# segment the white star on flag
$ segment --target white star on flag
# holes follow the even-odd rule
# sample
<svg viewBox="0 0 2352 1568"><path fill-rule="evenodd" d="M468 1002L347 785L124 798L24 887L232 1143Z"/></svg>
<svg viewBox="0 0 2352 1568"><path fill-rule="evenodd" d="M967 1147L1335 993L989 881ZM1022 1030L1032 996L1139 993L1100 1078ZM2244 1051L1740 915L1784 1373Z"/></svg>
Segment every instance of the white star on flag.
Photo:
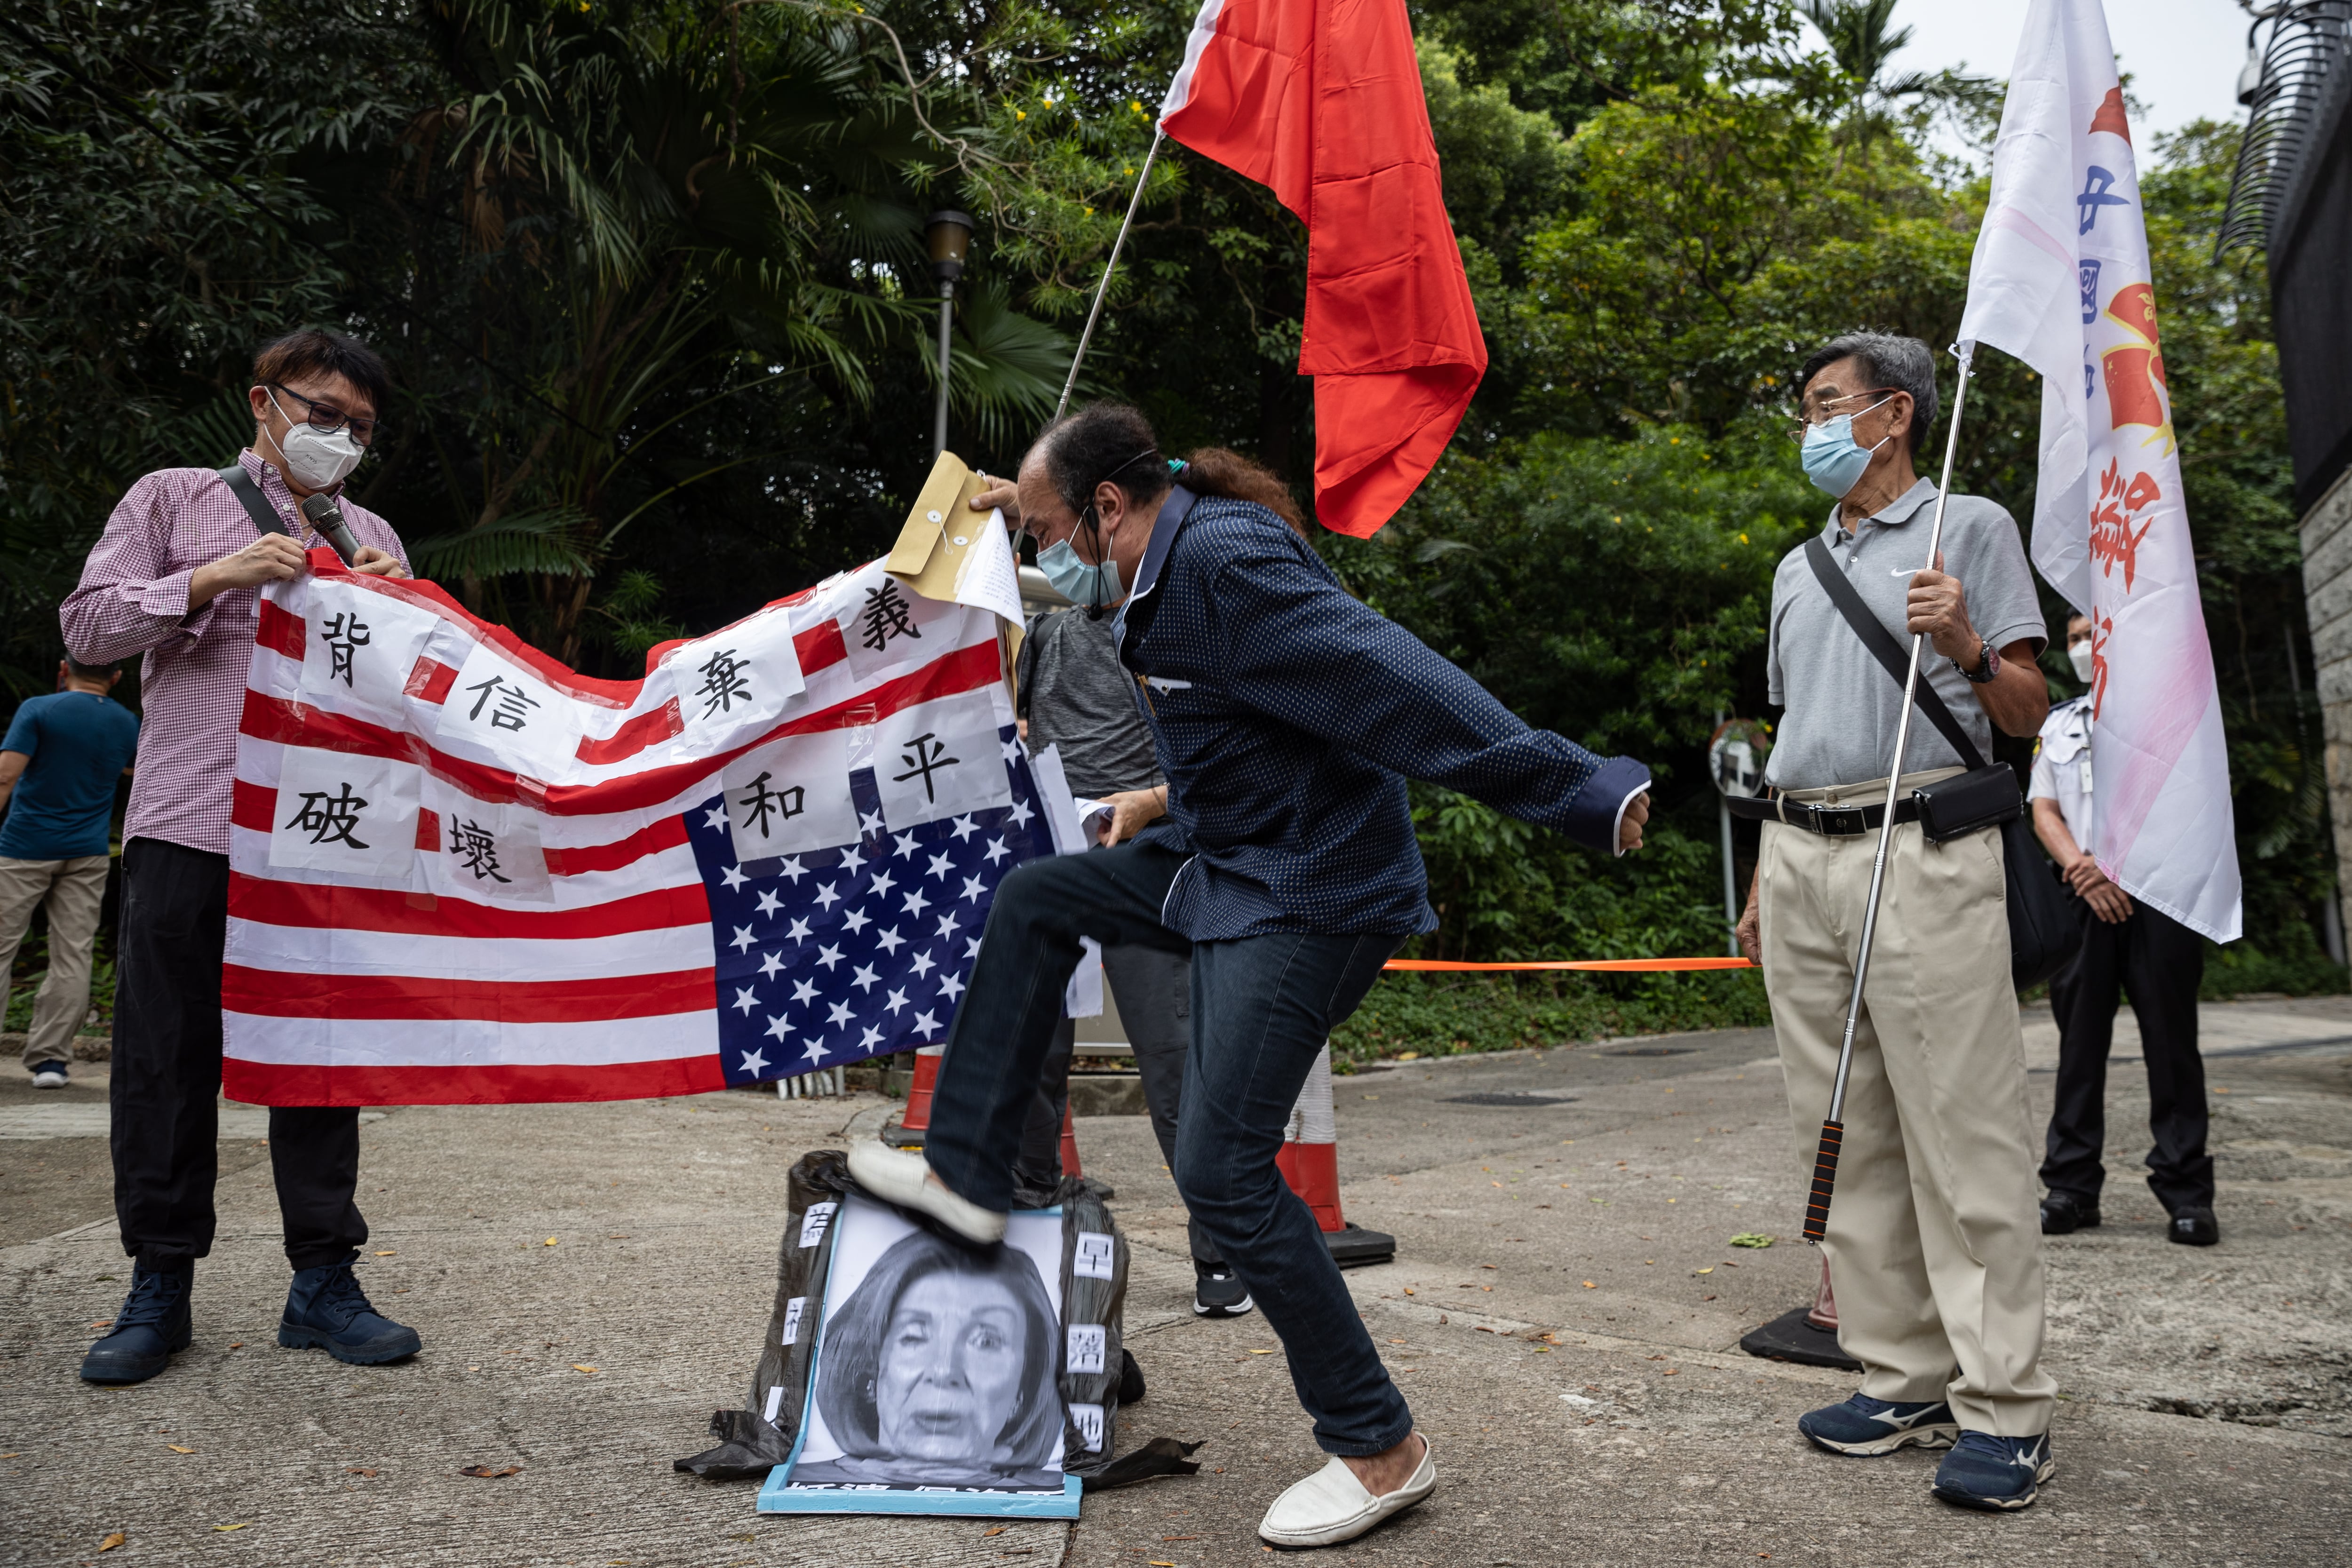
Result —
<svg viewBox="0 0 2352 1568"><path fill-rule="evenodd" d="M818 997L818 987L812 982L805 978L795 982L794 992L792 1000L797 1004L807 1004L814 1002Z"/></svg>
<svg viewBox="0 0 2352 1568"><path fill-rule="evenodd" d="M793 857L782 861L777 875L789 879L796 888L801 878L808 874L805 870L800 857Z"/></svg>
<svg viewBox="0 0 2352 1568"><path fill-rule="evenodd" d="M746 885L750 879L743 874L738 865L730 865L722 873L722 879L730 890L736 890Z"/></svg>
<svg viewBox="0 0 2352 1568"><path fill-rule="evenodd" d="M804 945L805 942L813 933L810 922L804 919L796 919L792 921L786 936L796 941L800 945Z"/></svg>
<svg viewBox="0 0 2352 1568"><path fill-rule="evenodd" d="M768 1064L762 1050L756 1049L751 1052L742 1054L740 1070L755 1075L762 1071Z"/></svg>
<svg viewBox="0 0 2352 1568"><path fill-rule="evenodd" d="M868 1026L865 1030L859 1045L860 1049L869 1052L881 1044L884 1037L883 1032L879 1027Z"/></svg>
<svg viewBox="0 0 2352 1568"><path fill-rule="evenodd" d="M962 843L973 834L980 830L971 813L955 817L953 824L953 836L958 843Z"/></svg>
<svg viewBox="0 0 2352 1568"><path fill-rule="evenodd" d="M835 885L828 883L820 889L814 900L828 915L833 904L841 901L840 896L835 889Z"/></svg>
<svg viewBox="0 0 2352 1568"><path fill-rule="evenodd" d="M864 993L869 993L873 986L879 983L879 976L872 966L860 965L856 967L851 984L855 984Z"/></svg>
<svg viewBox="0 0 2352 1568"><path fill-rule="evenodd" d="M903 1007L909 1004L904 990L894 989L887 993L885 1005L895 1017Z"/></svg>
<svg viewBox="0 0 2352 1568"><path fill-rule="evenodd" d="M919 952L910 961L910 965L919 978L927 977L931 968L935 966L937 962L927 953Z"/></svg>
<svg viewBox="0 0 2352 1568"><path fill-rule="evenodd" d="M865 927L872 922L871 918L861 909L855 909L845 916L845 927L853 934L862 933Z"/></svg>
<svg viewBox="0 0 2352 1568"><path fill-rule="evenodd" d="M897 884L886 868L870 880L869 890L871 896L879 897L887 896Z"/></svg>
<svg viewBox="0 0 2352 1568"><path fill-rule="evenodd" d="M975 937L968 940L966 957L967 962L977 958L981 950L982 938Z"/></svg>
<svg viewBox="0 0 2352 1568"><path fill-rule="evenodd" d="M735 1002L731 1005L748 1016L758 1004L754 987L739 987L737 991Z"/></svg>
<svg viewBox="0 0 2352 1568"><path fill-rule="evenodd" d="M950 972L943 974L940 984L941 992L951 1003L959 1000L961 994L966 987L961 978Z"/></svg>
<svg viewBox="0 0 2352 1568"><path fill-rule="evenodd" d="M986 892L986 885L983 879L975 876L964 879L962 896L967 901L975 901Z"/></svg>
<svg viewBox="0 0 2352 1568"><path fill-rule="evenodd" d="M828 1023L829 1026L837 1026L848 1024L852 1021L853 1010L847 1004L840 1002L831 1004Z"/></svg>
<svg viewBox="0 0 2352 1568"><path fill-rule="evenodd" d="M823 1041L814 1038L804 1049L804 1057L812 1063L820 1063L826 1053Z"/></svg>
<svg viewBox="0 0 2352 1568"><path fill-rule="evenodd" d="M1001 741L1003 762L1010 763L1016 763L1022 759L1022 746L1017 737Z"/></svg>
<svg viewBox="0 0 2352 1568"><path fill-rule="evenodd" d="M762 915L773 915L781 910L782 902L773 889L764 889L758 895L757 912Z"/></svg>
<svg viewBox="0 0 2352 1568"><path fill-rule="evenodd" d="M941 1026L933 1013L926 1011L919 1013L911 1026L928 1041L939 1031Z"/></svg>
<svg viewBox="0 0 2352 1568"><path fill-rule="evenodd" d="M734 936L730 944L736 947L740 952L748 952L754 941L751 926L736 927Z"/></svg>
<svg viewBox="0 0 2352 1568"><path fill-rule="evenodd" d="M1000 837L992 839L984 856L992 866L1011 852L1006 847L1004 838Z"/></svg>
<svg viewBox="0 0 2352 1568"><path fill-rule="evenodd" d="M904 900L904 912L911 916L919 916L924 909L929 906L930 901L917 889L906 893Z"/></svg>
<svg viewBox="0 0 2352 1568"><path fill-rule="evenodd" d="M960 923L952 914L945 914L939 918L939 928L936 934L936 939L943 939L951 935L960 929Z"/></svg>
<svg viewBox="0 0 2352 1568"><path fill-rule="evenodd" d="M706 816L706 826L714 829L725 829L728 825L725 808L723 803L710 808Z"/></svg>
<svg viewBox="0 0 2352 1568"><path fill-rule="evenodd" d="M1015 799L1011 820L1017 826L1025 826L1035 814L1025 801Z"/></svg>
<svg viewBox="0 0 2352 1568"><path fill-rule="evenodd" d="M780 952L771 951L763 955L761 967L763 979L773 979L784 965L784 961Z"/></svg>
<svg viewBox="0 0 2352 1568"><path fill-rule="evenodd" d="M853 845L845 848L839 868L845 873L854 873L860 869L866 862L866 858L858 853L857 847Z"/></svg>
<svg viewBox="0 0 2352 1568"><path fill-rule="evenodd" d="M784 1016L779 1015L770 1017L765 1033L782 1043L791 1032L791 1026Z"/></svg>
<svg viewBox="0 0 2352 1568"><path fill-rule="evenodd" d="M916 851L917 844L913 832L907 832L895 836L895 853L901 858L912 855Z"/></svg>
<svg viewBox="0 0 2352 1568"><path fill-rule="evenodd" d="M839 946L821 944L819 953L815 962L822 965L830 973L842 960L842 953Z"/></svg>
<svg viewBox="0 0 2352 1568"><path fill-rule="evenodd" d="M861 837L871 837L880 832L884 826L882 815L878 810L872 813L861 814Z"/></svg>
<svg viewBox="0 0 2352 1568"><path fill-rule="evenodd" d="M907 942L895 926L883 931L876 939L877 942L887 955L894 957L898 947Z"/></svg>

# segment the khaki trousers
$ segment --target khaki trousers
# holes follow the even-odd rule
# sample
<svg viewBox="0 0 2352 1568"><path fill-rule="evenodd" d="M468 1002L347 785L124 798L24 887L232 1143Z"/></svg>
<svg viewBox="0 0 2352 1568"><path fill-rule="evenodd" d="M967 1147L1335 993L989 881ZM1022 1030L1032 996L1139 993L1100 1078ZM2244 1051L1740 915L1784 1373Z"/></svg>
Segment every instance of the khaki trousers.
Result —
<svg viewBox="0 0 2352 1568"><path fill-rule="evenodd" d="M73 1038L88 1009L93 950L110 858L102 854L58 860L31 860L0 858L0 978L8 974L35 909L47 900L48 926L48 969L38 992L22 1063L29 1070L47 1060L71 1062Z"/></svg>
<svg viewBox="0 0 2352 1568"><path fill-rule="evenodd" d="M2019 1010L2010 979L2002 843L1993 829L1933 846L1908 822L1893 837L1843 1111L1844 1135L1824 1247L1837 1303L1842 1347L1864 1364L1863 1393L1898 1403L1948 1399L1962 1428L2013 1437L2049 1431L2057 1384L2039 1365L2044 1330L2041 1237ZM1879 835L1832 837L1766 822L1759 871L1762 961L1802 1169L1810 1173L1830 1100ZM1790 793L1793 799L1865 805L1885 797L1884 784Z"/></svg>

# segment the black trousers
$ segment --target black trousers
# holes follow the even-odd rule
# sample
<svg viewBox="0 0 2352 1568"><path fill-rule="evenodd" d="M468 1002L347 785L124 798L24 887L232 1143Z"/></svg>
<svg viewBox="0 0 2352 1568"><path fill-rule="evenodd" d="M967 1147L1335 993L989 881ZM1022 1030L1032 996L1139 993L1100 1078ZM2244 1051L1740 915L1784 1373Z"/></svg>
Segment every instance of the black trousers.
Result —
<svg viewBox="0 0 2352 1568"><path fill-rule="evenodd" d="M2052 1007L2061 1034L2055 1105L2040 1175L2046 1188L2096 1203L2104 1184L2104 1093L2119 994L2127 994L2139 1026L2151 1097L2148 1185L2168 1214L2186 1206L2211 1206L2214 1195L2213 1163L2207 1150L2209 1118L2198 1038L2197 998L2205 954L2200 935L2145 903L2135 903L2133 915L2118 924L2100 921L2081 900L2074 900L2084 934L2079 952L2051 984Z"/></svg>
<svg viewBox="0 0 2352 1568"><path fill-rule="evenodd" d="M228 872L227 858L142 837L126 844L117 952L117 999L110 1080L111 1142L117 1214L125 1251L145 1270L184 1271L210 1252L215 1230L214 1191L217 1172L217 1099L223 1073L222 978ZM353 1201L359 1163L358 1110L351 1107L271 1107L268 1142L289 1260L297 1270L343 1261L368 1240L368 1229Z"/></svg>
<svg viewBox="0 0 2352 1568"><path fill-rule="evenodd" d="M1102 956L1105 976L1129 1036L1151 1123L1168 1169L1174 1172L1178 1115L1191 1033L1191 958L1186 955L1138 945L1106 947ZM1074 1053L1076 1021L1064 1018L1047 1052L1044 1076L1024 1125L1016 1175L1022 1186L1049 1192L1060 1176L1059 1133L1067 1098L1067 1077ZM1195 1262L1214 1266L1223 1264L1216 1246L1198 1219L1188 1221L1189 1243Z"/></svg>

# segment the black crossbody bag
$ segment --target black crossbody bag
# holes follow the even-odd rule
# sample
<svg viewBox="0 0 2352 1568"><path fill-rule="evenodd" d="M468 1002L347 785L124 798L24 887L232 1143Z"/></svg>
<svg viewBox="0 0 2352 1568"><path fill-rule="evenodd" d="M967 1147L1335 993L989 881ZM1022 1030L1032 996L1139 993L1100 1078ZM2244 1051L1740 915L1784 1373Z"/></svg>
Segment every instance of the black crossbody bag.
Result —
<svg viewBox="0 0 2352 1568"><path fill-rule="evenodd" d="M1996 826L2002 834L2013 984L2021 990L2051 978L2071 959L2080 943L2080 931L2054 865L2042 854L2024 814L2014 769L1987 762L1930 682L1923 679L1915 688L1915 703L1958 754L1968 772L1912 791L1922 830L1927 840L1937 843ZM1831 555L1822 538L1816 534L1805 546L1808 563L1838 610L1866 647L1900 687L1907 676L1908 654L1869 609Z"/></svg>

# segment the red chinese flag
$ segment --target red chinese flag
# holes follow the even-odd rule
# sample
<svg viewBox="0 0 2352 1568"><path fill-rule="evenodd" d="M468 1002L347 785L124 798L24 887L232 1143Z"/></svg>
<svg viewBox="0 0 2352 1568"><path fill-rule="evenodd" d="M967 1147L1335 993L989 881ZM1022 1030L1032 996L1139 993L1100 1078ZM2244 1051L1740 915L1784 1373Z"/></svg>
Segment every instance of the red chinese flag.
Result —
<svg viewBox="0 0 2352 1568"><path fill-rule="evenodd" d="M1181 142L1269 187L1309 228L1308 274L1300 373L1316 377L1318 515L1328 528L1363 538L1386 522L1429 471L1461 420L1488 361L1459 251L1443 201L1439 169L1404 0L1205 0L1162 111L1162 128Z"/></svg>

